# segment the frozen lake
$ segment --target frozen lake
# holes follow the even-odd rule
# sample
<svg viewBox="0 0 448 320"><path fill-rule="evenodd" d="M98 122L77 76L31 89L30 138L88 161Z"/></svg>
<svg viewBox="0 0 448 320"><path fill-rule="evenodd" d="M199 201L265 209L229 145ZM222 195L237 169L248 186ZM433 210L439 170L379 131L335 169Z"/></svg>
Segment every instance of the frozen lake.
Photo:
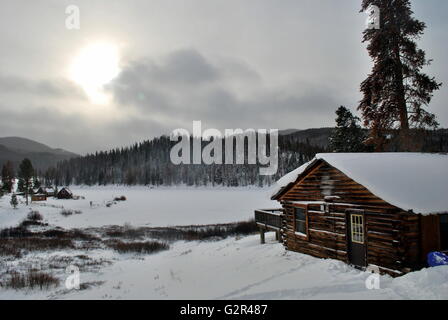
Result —
<svg viewBox="0 0 448 320"><path fill-rule="evenodd" d="M74 194L84 198L77 200L61 200L50 198L44 202L36 202L27 206L22 202L17 209L13 209L9 203L11 197L5 196L0 201L0 226L5 227L14 225L21 221L31 209L39 211L48 223L62 227L71 228L97 227L107 225L117 225L130 224L134 226L166 226L200 224L224 223L247 220L253 217L254 209L263 208L280 207L276 202L269 200L270 190L266 188L193 188L182 187L164 188L107 186L103 187L76 187L70 188ZM61 209L68 209L81 211L81 213L68 216L60 215ZM115 198L124 195L127 201L116 202L109 207L105 205Z"/></svg>

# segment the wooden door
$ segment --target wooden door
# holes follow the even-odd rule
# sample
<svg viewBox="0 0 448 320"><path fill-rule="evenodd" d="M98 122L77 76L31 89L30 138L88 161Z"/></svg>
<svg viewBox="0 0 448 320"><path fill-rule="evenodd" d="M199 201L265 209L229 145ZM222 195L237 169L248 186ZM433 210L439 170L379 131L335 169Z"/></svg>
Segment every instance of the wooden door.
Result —
<svg viewBox="0 0 448 320"><path fill-rule="evenodd" d="M440 234L441 246L441 250L448 250L448 215L441 215L440 218Z"/></svg>
<svg viewBox="0 0 448 320"><path fill-rule="evenodd" d="M346 210L347 222L347 242L348 254L349 262L353 265L359 267L366 267L366 246L365 223L365 216L363 211Z"/></svg>
<svg viewBox="0 0 448 320"><path fill-rule="evenodd" d="M441 247L440 248L441 243L440 230L441 232L440 215L429 215L427 216L421 216L421 248L421 258L422 262L426 262L428 253L432 251L440 251Z"/></svg>

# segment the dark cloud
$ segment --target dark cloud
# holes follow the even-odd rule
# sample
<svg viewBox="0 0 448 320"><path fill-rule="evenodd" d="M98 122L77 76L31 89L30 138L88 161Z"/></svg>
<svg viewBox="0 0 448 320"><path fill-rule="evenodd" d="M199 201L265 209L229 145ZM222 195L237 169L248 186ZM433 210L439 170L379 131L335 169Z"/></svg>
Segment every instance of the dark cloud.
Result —
<svg viewBox="0 0 448 320"><path fill-rule="evenodd" d="M188 85L196 85L215 81L220 75L217 69L212 65L200 54L196 51L191 49L189 50L181 50L173 52L167 56L164 63L159 66L155 66L151 73L154 73L155 79L167 83L178 83Z"/></svg>
<svg viewBox="0 0 448 320"><path fill-rule="evenodd" d="M277 127L294 126L294 114L301 117L320 118L320 123L309 123L309 125L327 125L329 119L333 118L333 111L339 103L334 91L322 86L312 86L308 84L299 84L290 92L266 87L257 72L246 63L233 61L223 61L213 62L195 50L181 50L168 54L159 64L148 58L141 59L128 65L108 88L120 104L130 107L136 107L142 114L149 115L155 119L165 119L165 131L172 131L180 123L190 126L192 120L200 120L210 126L214 126L220 129L227 128L252 126ZM235 87L235 82L240 84Z"/></svg>
<svg viewBox="0 0 448 320"><path fill-rule="evenodd" d="M85 96L81 89L77 87L72 83L63 79L47 79L33 80L15 76L0 74L0 94L20 94L35 95L43 97L59 97L79 98L84 99Z"/></svg>

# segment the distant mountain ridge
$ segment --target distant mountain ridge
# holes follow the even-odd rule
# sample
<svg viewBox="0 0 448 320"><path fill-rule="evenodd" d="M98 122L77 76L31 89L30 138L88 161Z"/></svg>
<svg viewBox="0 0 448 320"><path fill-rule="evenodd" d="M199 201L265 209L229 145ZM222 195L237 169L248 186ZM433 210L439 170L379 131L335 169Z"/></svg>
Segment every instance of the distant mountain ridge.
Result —
<svg viewBox="0 0 448 320"><path fill-rule="evenodd" d="M284 130L279 130L279 135L288 135L302 130L298 129L282 129Z"/></svg>
<svg viewBox="0 0 448 320"><path fill-rule="evenodd" d="M25 158L29 158L32 162L34 167L39 170L44 170L53 166L60 161L80 156L76 154L59 148L52 148L46 145L27 138L17 137L0 137L0 167L7 161L12 161L16 168L21 161Z"/></svg>
<svg viewBox="0 0 448 320"><path fill-rule="evenodd" d="M326 149L329 144L329 138L334 128L330 127L323 127L321 128L314 128L301 130L297 129L289 129L280 131L280 134L286 136L290 137L293 141L302 143L306 143Z"/></svg>

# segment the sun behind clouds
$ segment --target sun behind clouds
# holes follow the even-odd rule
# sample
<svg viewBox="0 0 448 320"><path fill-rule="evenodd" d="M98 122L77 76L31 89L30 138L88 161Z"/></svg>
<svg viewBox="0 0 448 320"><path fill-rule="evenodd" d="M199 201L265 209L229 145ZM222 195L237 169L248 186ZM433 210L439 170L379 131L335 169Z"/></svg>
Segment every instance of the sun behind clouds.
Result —
<svg viewBox="0 0 448 320"><path fill-rule="evenodd" d="M71 64L69 70L69 77L72 80L83 88L92 103L97 104L106 104L109 100L108 94L104 91L103 86L108 83L118 75L120 71L119 65L120 59L118 47L114 44L110 43L95 43L85 47L76 55Z"/></svg>

